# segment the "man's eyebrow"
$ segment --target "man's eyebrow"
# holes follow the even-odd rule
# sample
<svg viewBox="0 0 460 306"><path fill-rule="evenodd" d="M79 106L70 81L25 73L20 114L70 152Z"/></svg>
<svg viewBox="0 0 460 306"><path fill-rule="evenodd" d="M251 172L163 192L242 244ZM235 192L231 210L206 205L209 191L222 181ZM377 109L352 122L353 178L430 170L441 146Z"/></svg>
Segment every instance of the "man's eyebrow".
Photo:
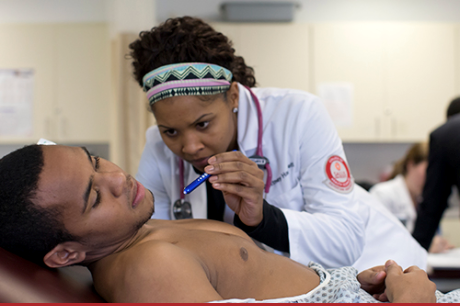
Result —
<svg viewBox="0 0 460 306"><path fill-rule="evenodd" d="M82 214L86 211L88 202L89 196L93 182L93 174L92 176L91 174L90 179L85 192L83 196L83 200L84 202ZM87 155L92 167L94 167L93 165L93 161L91 155L87 149L85 148L87 147L81 147L83 150Z"/></svg>

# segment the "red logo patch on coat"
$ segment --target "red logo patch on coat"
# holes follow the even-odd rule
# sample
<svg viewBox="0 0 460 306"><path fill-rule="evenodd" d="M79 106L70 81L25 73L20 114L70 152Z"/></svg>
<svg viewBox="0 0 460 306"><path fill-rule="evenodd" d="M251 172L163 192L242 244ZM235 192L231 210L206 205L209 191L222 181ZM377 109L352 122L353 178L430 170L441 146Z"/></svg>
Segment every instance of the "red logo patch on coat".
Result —
<svg viewBox="0 0 460 306"><path fill-rule="evenodd" d="M325 167L325 171L327 178L324 182L327 186L336 191L342 193L348 193L352 190L354 185L349 168L345 161L339 156L333 154L327 161Z"/></svg>

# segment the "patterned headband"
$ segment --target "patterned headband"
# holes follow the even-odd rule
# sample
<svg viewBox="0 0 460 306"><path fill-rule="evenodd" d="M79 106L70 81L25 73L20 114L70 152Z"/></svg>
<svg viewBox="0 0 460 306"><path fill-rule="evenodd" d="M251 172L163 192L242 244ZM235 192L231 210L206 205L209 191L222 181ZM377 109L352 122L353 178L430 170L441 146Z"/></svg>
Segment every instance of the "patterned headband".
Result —
<svg viewBox="0 0 460 306"><path fill-rule="evenodd" d="M176 96L193 95L211 95L225 92L229 89L233 75L230 71L223 67L217 65L205 63L179 63L160 67L146 74L143 78L143 89L147 94L150 106L163 99Z"/></svg>

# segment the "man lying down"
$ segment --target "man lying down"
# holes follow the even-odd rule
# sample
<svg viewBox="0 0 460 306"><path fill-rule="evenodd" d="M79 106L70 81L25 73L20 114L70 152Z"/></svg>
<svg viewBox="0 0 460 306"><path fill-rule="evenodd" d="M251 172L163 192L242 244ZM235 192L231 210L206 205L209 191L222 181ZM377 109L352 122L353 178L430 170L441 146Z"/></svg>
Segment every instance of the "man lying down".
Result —
<svg viewBox="0 0 460 306"><path fill-rule="evenodd" d="M306 267L287 258L261 250L243 231L225 223L207 220L190 220L170 221L149 219L154 211L154 196L133 178L111 162L92 156L82 147L30 145L11 153L0 160L0 246L27 259L52 267L60 267L77 264L88 266L92 274L96 291L108 302L202 302L228 300L239 302L271 301L282 302L375 302L379 300L397 302L460 302L460 290L444 295L435 291L435 286L421 269L412 267L403 272L396 263L389 261L383 266L367 270L359 274L351 267L327 270L313 263Z"/></svg>

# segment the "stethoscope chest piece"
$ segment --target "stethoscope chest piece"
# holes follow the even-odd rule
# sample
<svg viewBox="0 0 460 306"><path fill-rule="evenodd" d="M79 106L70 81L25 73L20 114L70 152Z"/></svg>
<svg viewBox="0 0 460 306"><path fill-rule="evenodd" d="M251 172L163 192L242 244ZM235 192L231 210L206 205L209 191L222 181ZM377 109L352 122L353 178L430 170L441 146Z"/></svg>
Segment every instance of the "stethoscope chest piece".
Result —
<svg viewBox="0 0 460 306"><path fill-rule="evenodd" d="M183 200L183 199L179 199L174 203L173 208L173 212L175 219L179 220L182 219L189 219L193 218L191 204L188 202Z"/></svg>

